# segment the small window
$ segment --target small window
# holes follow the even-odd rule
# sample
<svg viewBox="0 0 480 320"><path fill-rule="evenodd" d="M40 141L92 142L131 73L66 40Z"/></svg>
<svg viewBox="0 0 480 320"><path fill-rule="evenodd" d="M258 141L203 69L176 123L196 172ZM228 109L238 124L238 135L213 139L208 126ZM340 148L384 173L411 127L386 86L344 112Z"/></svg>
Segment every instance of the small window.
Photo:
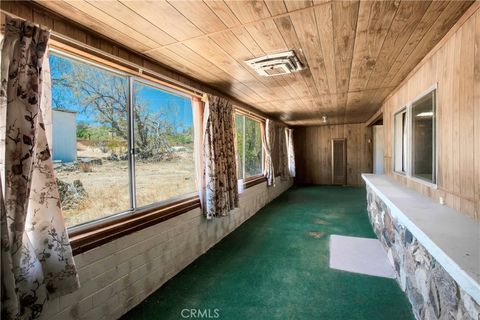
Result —
<svg viewBox="0 0 480 320"><path fill-rule="evenodd" d="M237 151L238 175L238 179L244 179L250 177L261 175L263 172L263 154L261 132L261 123L244 115L236 114L236 121Z"/></svg>
<svg viewBox="0 0 480 320"><path fill-rule="evenodd" d="M412 115L411 119L412 137L412 176L434 183L436 179L435 172L435 142L435 95L436 91L434 90L412 104L411 111Z"/></svg>
<svg viewBox="0 0 480 320"><path fill-rule="evenodd" d="M258 175L262 174L262 145L261 130L261 126L259 122L246 117L245 120L245 139L244 137L245 144L244 149L245 147L245 177L249 177Z"/></svg>
<svg viewBox="0 0 480 320"><path fill-rule="evenodd" d="M408 140L407 129L407 109L405 108L394 115L394 171L405 174L407 171L407 144Z"/></svg>
<svg viewBox="0 0 480 320"><path fill-rule="evenodd" d="M235 118L236 118L236 140L237 146L236 150L237 166L237 175L238 179L243 179L244 177L244 164L243 166L244 160L244 133L245 135L244 129L245 117L237 114Z"/></svg>

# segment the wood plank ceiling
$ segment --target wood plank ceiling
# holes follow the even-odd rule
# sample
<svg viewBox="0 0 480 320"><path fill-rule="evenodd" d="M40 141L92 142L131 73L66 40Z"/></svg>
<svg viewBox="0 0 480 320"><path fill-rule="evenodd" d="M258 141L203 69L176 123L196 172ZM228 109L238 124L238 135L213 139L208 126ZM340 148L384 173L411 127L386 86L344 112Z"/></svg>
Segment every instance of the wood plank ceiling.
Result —
<svg viewBox="0 0 480 320"><path fill-rule="evenodd" d="M36 2L111 39L176 70L191 76L292 125L320 125L322 115L327 115L329 124L364 122L378 109L385 98L451 28L473 1L277 1L125 1L59 1L41 0ZM307 70L289 75L265 78L259 76L243 62L248 59L293 48L308 66Z"/></svg>

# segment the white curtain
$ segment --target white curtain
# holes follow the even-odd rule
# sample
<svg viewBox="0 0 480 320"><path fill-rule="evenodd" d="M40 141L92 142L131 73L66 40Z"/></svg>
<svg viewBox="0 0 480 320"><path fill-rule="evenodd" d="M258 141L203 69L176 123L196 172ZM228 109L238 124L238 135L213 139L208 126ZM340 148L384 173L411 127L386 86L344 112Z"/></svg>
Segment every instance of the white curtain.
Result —
<svg viewBox="0 0 480 320"><path fill-rule="evenodd" d="M5 188L1 199L1 243L2 319L36 319L40 316L47 299L71 292L79 287L78 277L60 205L60 199L55 180L50 149L47 137L49 128L44 120L50 109L50 84L48 70L47 46L50 32L24 20L7 17L6 22L1 64L0 112L7 115L4 120L6 138L0 150L4 150L4 174L0 186Z"/></svg>
<svg viewBox="0 0 480 320"><path fill-rule="evenodd" d="M205 104L199 97L194 97L192 100L193 117L194 125L194 151L196 171L197 189L202 208L204 208L205 184L205 174L204 147L204 118Z"/></svg>
<svg viewBox="0 0 480 320"><path fill-rule="evenodd" d="M287 147L288 167L288 169L290 177L295 177L296 172L295 161L294 145L293 138L293 129L287 128L286 127L285 132Z"/></svg>
<svg viewBox="0 0 480 320"><path fill-rule="evenodd" d="M262 123L262 136L264 152L264 174L267 179L267 186L275 186L275 175L272 154L273 147L275 143L275 125L273 121L267 119L265 123Z"/></svg>

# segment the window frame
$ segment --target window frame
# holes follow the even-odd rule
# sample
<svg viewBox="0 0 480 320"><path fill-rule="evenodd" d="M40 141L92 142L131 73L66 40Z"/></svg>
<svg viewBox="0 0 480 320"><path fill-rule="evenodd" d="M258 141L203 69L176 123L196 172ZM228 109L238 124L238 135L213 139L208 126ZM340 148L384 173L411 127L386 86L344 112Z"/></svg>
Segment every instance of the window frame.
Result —
<svg viewBox="0 0 480 320"><path fill-rule="evenodd" d="M409 118L410 118L408 105L404 106L394 113L393 118L393 127L394 131L393 138L393 149L394 153L393 162L393 172L404 176L408 175L408 171L410 167L409 162L409 149L410 145L409 140ZM405 131L401 138L402 148L402 160L404 166L404 170L396 170L397 165L396 161L397 157L396 150L398 139L397 134L396 136L397 130L397 126L396 117L405 113ZM406 138L404 137L405 133L407 136Z"/></svg>
<svg viewBox="0 0 480 320"><path fill-rule="evenodd" d="M432 188L437 189L438 179L438 126L437 122L438 102L438 84L436 83L422 92L402 107L393 113L392 123L393 122L393 150L392 173L406 177L416 182ZM414 104L428 95L432 94L434 91L434 103L433 110L434 114L433 129L433 148L432 156L433 174L434 180L429 180L413 175L413 145L412 110ZM396 129L395 116L403 112L406 111L406 118L407 144L406 148L407 152L406 161L406 171L404 172L395 170L396 165L395 161L396 157Z"/></svg>
<svg viewBox="0 0 480 320"><path fill-rule="evenodd" d="M134 209L135 211L140 213L151 210L153 208L161 207L170 203L183 199L188 199L197 195L199 195L197 191L184 194L167 199L159 201L154 202L146 205L140 206L136 206L136 183L133 183L134 192L131 196L133 197ZM192 100L192 96L185 93L180 92L173 89L160 84L158 84L147 79L143 79L136 76L131 76L132 81L130 91L130 92L134 92L134 88L135 82L140 83L138 84L149 86L155 89L158 89L171 94L184 97ZM130 105L129 114L129 130L134 127L134 119L133 115L134 107L134 97L135 96L131 95L129 105ZM134 152L129 157L133 163L132 170L133 177L133 181L136 182L135 169L135 146L133 145L131 149L129 145L129 150ZM135 134L134 130L128 133L131 137L129 143L135 143ZM193 103L192 105L192 114L193 112ZM193 129L193 134L195 131ZM192 124L195 126L195 123Z"/></svg>
<svg viewBox="0 0 480 320"><path fill-rule="evenodd" d="M67 228L72 246L75 254L94 248L86 241L84 235L91 235L93 231L107 229L111 232L112 226L119 224L123 225L129 220L141 219L144 216L148 216L158 219L154 212L162 213L166 215L172 212L171 208L185 212L201 206L197 192L192 192L149 204L144 206L136 207L135 180L135 161L133 124L134 120L133 113L134 103L133 87L136 82L143 85L147 85L155 89L191 99L193 96L186 93L156 82L150 79L141 77L126 70L120 70L110 65L102 64L95 60L89 58L87 53L84 55L78 55L67 50L57 48L54 46L48 48L48 53L63 58L86 64L112 74L126 78L129 89L129 94L127 103L128 107L128 169L130 209L118 212L113 212L103 217L93 220L84 222ZM101 238L101 232L93 237L97 242ZM76 245L78 240L81 244L81 248ZM110 239L111 235L106 238Z"/></svg>
<svg viewBox="0 0 480 320"><path fill-rule="evenodd" d="M243 180L244 190L250 187L263 182L267 180L264 174L265 165L264 162L265 156L264 152L265 152L263 144L263 138L261 137L262 150L261 157L261 173L249 177L245 177L245 146L243 146L242 151L242 177L237 177L237 181ZM242 111L237 109L235 112L235 117L241 116L243 120L243 137L245 137L245 129L246 117L253 121L257 122L260 126L260 131L264 124L264 120L253 116ZM245 143L245 138L243 138L243 142ZM238 151L236 147L236 152Z"/></svg>
<svg viewBox="0 0 480 320"><path fill-rule="evenodd" d="M425 92L411 103L410 111L411 115L411 118L409 122L410 126L410 140L411 150L410 155L411 169L410 173L412 178L416 180L436 186L437 184L437 163L438 159L437 154L437 97L438 93L436 86ZM432 111L433 109L432 132L433 137L432 140L432 180L426 179L414 174L415 163L414 165L414 145L413 116L413 105L422 99L435 92L433 99L433 104Z"/></svg>

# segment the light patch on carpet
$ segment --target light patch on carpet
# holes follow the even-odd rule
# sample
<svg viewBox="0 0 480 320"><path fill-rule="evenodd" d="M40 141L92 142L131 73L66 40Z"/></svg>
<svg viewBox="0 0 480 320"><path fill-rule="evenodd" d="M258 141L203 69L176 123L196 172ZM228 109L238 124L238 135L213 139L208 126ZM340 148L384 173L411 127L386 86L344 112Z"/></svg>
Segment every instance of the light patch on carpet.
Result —
<svg viewBox="0 0 480 320"><path fill-rule="evenodd" d="M378 239L374 239L334 235L330 235L330 268L340 270L356 273L382 277L391 278L395 278L395 273L389 261L385 250Z"/></svg>
<svg viewBox="0 0 480 320"><path fill-rule="evenodd" d="M310 231L309 234L311 237L315 238L319 239L317 238L322 238L325 234L324 232L314 231Z"/></svg>

